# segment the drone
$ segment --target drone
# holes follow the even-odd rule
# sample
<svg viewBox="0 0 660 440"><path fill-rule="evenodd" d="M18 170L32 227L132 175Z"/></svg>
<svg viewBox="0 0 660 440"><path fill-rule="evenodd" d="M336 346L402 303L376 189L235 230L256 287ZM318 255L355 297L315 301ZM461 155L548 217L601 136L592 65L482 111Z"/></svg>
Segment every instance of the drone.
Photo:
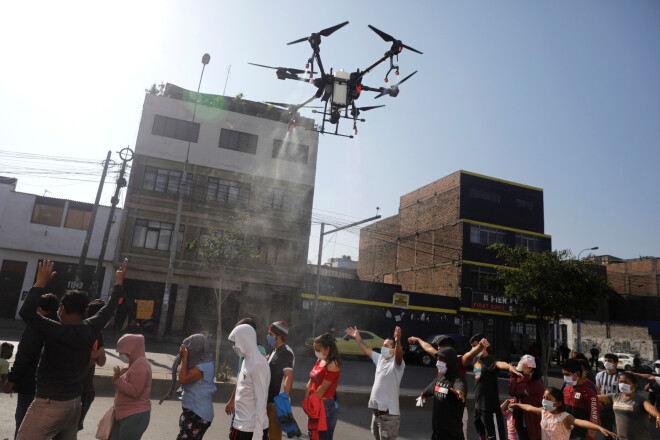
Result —
<svg viewBox="0 0 660 440"><path fill-rule="evenodd" d="M397 64L399 55L404 48L417 53L423 54L418 50L406 45L401 41L371 25L367 26L385 41L391 43L390 49L377 61L362 71L358 68L355 72L346 72L341 69L333 73L332 68L326 73L320 55L321 37L327 37L350 22L347 21L291 42L286 45L291 45L307 41L311 46L313 53L307 61L304 70L300 69L281 67L275 67L253 63L248 64L276 70L276 75L279 80L285 80L289 79L310 83L317 89L314 95L302 103L296 105L273 102L266 103L284 109L290 113L291 117L287 127L287 131L295 127L295 117L300 108L313 108L312 113L323 115L321 126L316 130L320 133L352 138L354 136L339 133L339 120L344 119L353 120L353 132L357 136L357 122L366 122L359 117L361 112L383 107L384 105L357 107L355 102L364 91L377 92L376 99L386 95L397 97L400 91L399 86L418 72L415 71L389 87L371 87L362 84L363 77L389 58L389 68L384 79L385 83L389 82L389 76L392 71L399 77L399 66L394 62L395 56ZM321 107L307 105L318 98L325 104ZM335 130L326 131L326 123L335 125ZM314 70L316 64L318 72Z"/></svg>

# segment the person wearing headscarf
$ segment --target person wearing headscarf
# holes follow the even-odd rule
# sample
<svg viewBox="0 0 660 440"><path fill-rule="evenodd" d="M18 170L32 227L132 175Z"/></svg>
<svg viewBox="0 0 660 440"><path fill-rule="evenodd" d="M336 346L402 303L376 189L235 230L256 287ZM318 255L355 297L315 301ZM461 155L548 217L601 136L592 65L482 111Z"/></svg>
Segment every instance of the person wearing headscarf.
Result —
<svg viewBox="0 0 660 440"><path fill-rule="evenodd" d="M115 420L109 440L140 440L149 425L151 405L149 398L151 390L152 377L151 365L145 356L145 340L143 335L126 334L118 340L116 350L124 364L121 368L118 366L114 367L113 383L116 391L114 404L115 408Z"/></svg>
<svg viewBox="0 0 660 440"><path fill-rule="evenodd" d="M177 369L178 371L178 382L182 384L183 391L182 398L182 413L179 419L180 430L177 440L185 439L192 440L201 440L210 426L214 416L212 396L217 390L214 381L214 355L210 352L208 340L201 334L195 334L184 339L178 355L174 360L172 368L172 381L167 395L160 400L160 405L166 399L172 396L177 382Z"/></svg>
<svg viewBox="0 0 660 440"><path fill-rule="evenodd" d="M258 349L255 329L247 324L241 324L234 328L228 338L234 345L233 349L239 357L244 357L242 368L237 380L234 411L235 415L230 436L231 440L268 440L268 422L266 405L271 375L267 361Z"/></svg>
<svg viewBox="0 0 660 440"><path fill-rule="evenodd" d="M509 392L511 396L515 398L515 402L526 404L536 407L541 407L545 388L541 380L541 369L537 368L536 359L531 355L527 354L522 356L516 368L523 376L510 375ZM540 426L541 422L541 416L533 412L524 412L519 409L513 409L513 416L517 435L520 440L540 440L542 435Z"/></svg>
<svg viewBox="0 0 660 440"><path fill-rule="evenodd" d="M438 375L422 393L422 399L433 396L432 433L432 440L464 440L462 423L465 404L465 394L466 386L465 381L459 370L456 351L450 347L442 347L436 354Z"/></svg>

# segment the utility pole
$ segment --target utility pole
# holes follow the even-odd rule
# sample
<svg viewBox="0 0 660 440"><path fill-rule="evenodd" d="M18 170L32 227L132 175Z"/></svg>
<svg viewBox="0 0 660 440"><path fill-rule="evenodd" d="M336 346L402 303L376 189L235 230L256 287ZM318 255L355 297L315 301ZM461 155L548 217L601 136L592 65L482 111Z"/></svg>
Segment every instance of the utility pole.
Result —
<svg viewBox="0 0 660 440"><path fill-rule="evenodd" d="M95 201L92 211L79 261L76 271L75 278L76 282L80 282L82 278L82 274L90 242L94 227L99 204L102 193L105 180L111 157L111 151L109 150L105 161L104 162L104 166Z"/></svg>
<svg viewBox="0 0 660 440"><path fill-rule="evenodd" d="M170 252L168 269L161 308L158 330L158 340L162 340L165 332L173 275L176 252L178 245L178 237L183 206L183 201L185 190L185 184L187 177L187 171L189 163L189 157L191 142L189 137L188 142L186 157L178 194L179 196L174 229L171 236L170 247ZM195 121L196 110L199 99L199 93L205 67L210 62L210 55L205 53L202 58L203 67L200 76L192 117L192 125Z"/></svg>
<svg viewBox="0 0 660 440"><path fill-rule="evenodd" d="M316 271L316 285L313 316L312 329L312 337L316 337L317 320L318 312L318 302L320 287L320 271L322 259L323 241L323 236L330 234L381 218L380 214L376 216L366 219L341 227L325 232L325 223L321 223L318 257Z"/></svg>
<svg viewBox="0 0 660 440"><path fill-rule="evenodd" d="M119 194L122 188L128 185L124 176L127 163L133 159L133 151L129 146L119 151L119 155L122 160L122 163L119 175L116 181L116 185L115 192L111 200L111 207L104 234L101 248L99 256L97 260L97 265L95 270L93 284L91 290L91 297L96 298L99 296L98 287L102 280L100 280L101 269L103 265L105 253L110 232L113 222L114 213L119 200Z"/></svg>

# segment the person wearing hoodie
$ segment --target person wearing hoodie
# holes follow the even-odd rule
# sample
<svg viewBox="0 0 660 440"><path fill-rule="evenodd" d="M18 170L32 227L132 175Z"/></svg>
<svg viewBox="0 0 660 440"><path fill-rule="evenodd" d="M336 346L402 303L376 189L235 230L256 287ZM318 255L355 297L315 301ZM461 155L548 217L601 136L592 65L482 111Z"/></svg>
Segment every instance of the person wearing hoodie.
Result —
<svg viewBox="0 0 660 440"><path fill-rule="evenodd" d="M122 285L128 265L116 271L116 283L106 306L93 316L86 319L83 316L88 306L88 299L86 293L75 290L66 292L62 298L58 309L59 323L49 319L37 313L39 299L44 292L45 287L55 275L53 262L46 260L38 263L37 279L33 287L29 292L19 312L22 319L44 339L44 345L37 370L35 398L28 409L17 435L17 440L44 440L54 438L61 440L76 440L81 409L82 382L87 374L93 345L96 336L105 326L114 313L122 289Z"/></svg>
<svg viewBox="0 0 660 440"><path fill-rule="evenodd" d="M237 355L244 358L243 364L237 380L234 408L235 413L232 430L230 436L230 440L268 440L268 428L267 405L268 389L270 382L270 370L266 360L257 347L257 341L255 329L247 324L240 324L233 329L228 338L234 344L233 348Z"/></svg>
<svg viewBox="0 0 660 440"><path fill-rule="evenodd" d="M126 334L118 340L116 348L120 358L125 364L121 368L118 366L114 367L113 381L115 388L115 420L109 440L139 440L147 429L150 420L151 404L149 399L152 382L152 375L151 366L145 355L145 340L143 335Z"/></svg>
<svg viewBox="0 0 660 440"><path fill-rule="evenodd" d="M463 416L465 405L465 399L466 383L459 369L456 351L450 347L444 347L436 352L435 356L437 360L436 366L438 370L438 374L422 393L422 399L433 396L432 435L432 440L464 440L463 421Z"/></svg>
<svg viewBox="0 0 660 440"><path fill-rule="evenodd" d="M17 432L28 409L35 396L36 382L36 373L43 345L43 337L29 326L24 329L12 367L8 374L8 379L4 387L4 393L17 393L17 403L15 415L15 421L16 425L14 438L16 438ZM36 312L49 319L59 321L56 313L59 306L59 300L52 292L41 295Z"/></svg>
<svg viewBox="0 0 660 440"><path fill-rule="evenodd" d="M347 334L355 339L361 349L372 361L376 366L375 377L370 396L368 406L373 412L371 424L372 432L376 440L387 439L396 440L400 425L399 394L400 385L405 366L401 341L401 328L397 326L394 332L394 339L385 339L379 355L364 343L357 327L347 329Z"/></svg>
<svg viewBox="0 0 660 440"><path fill-rule="evenodd" d="M212 396L217 390L214 380L214 355L210 350L207 338L201 334L195 334L184 339L178 355L175 359L172 368L172 379L168 394L161 399L159 404L173 395L176 387L178 369L178 381L182 384L183 392L181 400L183 411L179 419L180 430L177 440L187 439L192 440L201 440L210 426L214 416Z"/></svg>

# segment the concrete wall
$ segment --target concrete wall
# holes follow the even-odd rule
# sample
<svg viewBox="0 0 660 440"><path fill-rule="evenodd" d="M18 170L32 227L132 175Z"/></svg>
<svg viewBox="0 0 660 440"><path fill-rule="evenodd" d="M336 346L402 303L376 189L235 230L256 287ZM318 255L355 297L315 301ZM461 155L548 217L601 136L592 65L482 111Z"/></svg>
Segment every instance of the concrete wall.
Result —
<svg viewBox="0 0 660 440"><path fill-rule="evenodd" d="M314 186L318 145L318 133L299 126L287 133L286 124L268 119L198 105L195 120L201 124L198 142L190 145L190 163L220 169ZM191 121L194 104L176 99L146 94L136 147L140 154L181 162L185 161L188 142L151 134L155 114ZM222 127L258 135L258 142L256 154L248 154L218 147ZM309 149L308 163L304 164L275 159L272 156L274 139L307 145Z"/></svg>
<svg viewBox="0 0 660 440"><path fill-rule="evenodd" d="M653 340L647 327L630 325L616 324L609 324L593 322L584 322L581 324L582 342L580 351L589 357L589 351L595 343L600 351L601 356L607 352L622 353L639 354L641 358L649 360L655 359ZM578 348L577 343L577 324L568 320L562 320L561 324L567 326L567 335L569 343L569 348L574 351Z"/></svg>

